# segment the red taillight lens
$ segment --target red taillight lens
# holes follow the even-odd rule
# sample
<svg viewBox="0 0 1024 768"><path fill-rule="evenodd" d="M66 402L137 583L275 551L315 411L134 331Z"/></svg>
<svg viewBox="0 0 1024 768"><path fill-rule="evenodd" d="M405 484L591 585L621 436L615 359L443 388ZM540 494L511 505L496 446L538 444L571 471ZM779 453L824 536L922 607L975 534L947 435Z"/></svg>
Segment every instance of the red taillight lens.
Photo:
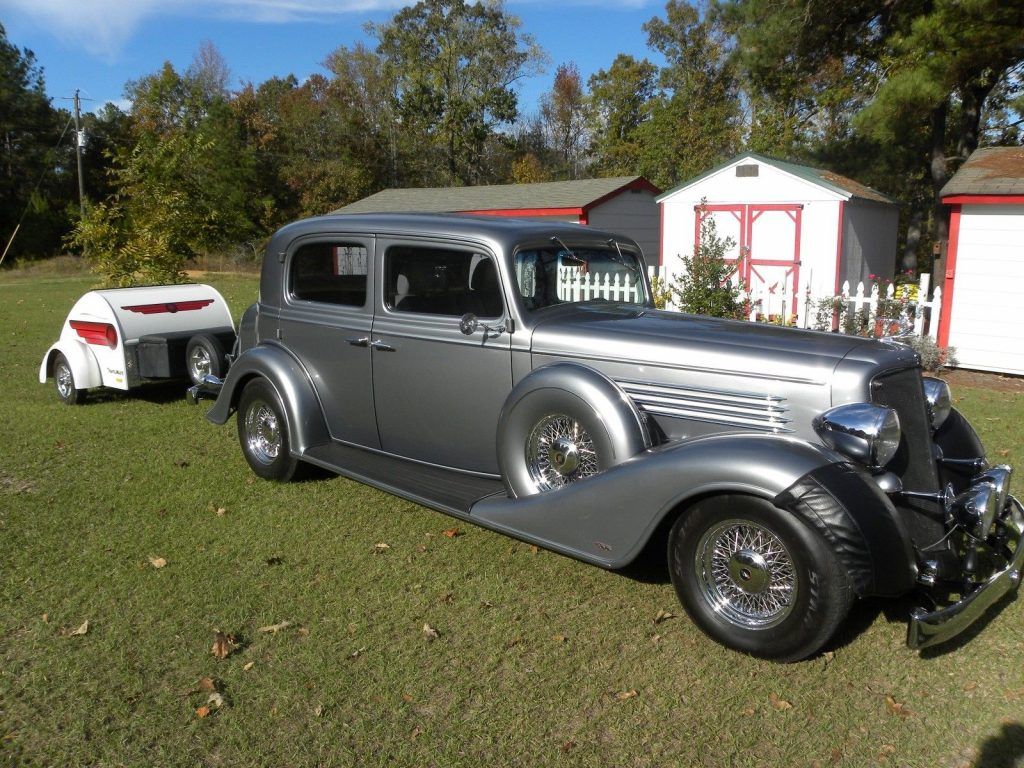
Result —
<svg viewBox="0 0 1024 768"><path fill-rule="evenodd" d="M83 340L90 344L107 346L111 349L116 348L118 342L117 331L113 325L104 323L71 320L69 324Z"/></svg>

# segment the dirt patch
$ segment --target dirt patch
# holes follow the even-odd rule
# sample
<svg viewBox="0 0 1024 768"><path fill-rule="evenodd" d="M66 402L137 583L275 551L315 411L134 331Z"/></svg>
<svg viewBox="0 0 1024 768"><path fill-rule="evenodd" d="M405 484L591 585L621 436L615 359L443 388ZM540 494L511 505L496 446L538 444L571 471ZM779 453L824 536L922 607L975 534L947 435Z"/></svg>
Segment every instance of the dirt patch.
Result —
<svg viewBox="0 0 1024 768"><path fill-rule="evenodd" d="M954 390L961 387L984 389L991 391L1019 394L1024 394L1024 377L1011 376L994 373L983 372L959 369L944 372L942 376Z"/></svg>

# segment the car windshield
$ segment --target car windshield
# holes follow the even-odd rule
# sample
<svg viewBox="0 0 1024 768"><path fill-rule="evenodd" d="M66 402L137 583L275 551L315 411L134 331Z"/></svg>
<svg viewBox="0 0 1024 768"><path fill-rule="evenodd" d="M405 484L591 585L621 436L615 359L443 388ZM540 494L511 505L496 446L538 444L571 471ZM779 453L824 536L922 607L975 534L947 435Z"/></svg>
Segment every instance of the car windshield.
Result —
<svg viewBox="0 0 1024 768"><path fill-rule="evenodd" d="M616 302L647 304L648 298L639 260L632 251L618 247L613 243L606 247L565 247L561 243L547 247L518 250L515 256L515 275L518 291L526 308L533 310L566 303L600 300Z"/></svg>

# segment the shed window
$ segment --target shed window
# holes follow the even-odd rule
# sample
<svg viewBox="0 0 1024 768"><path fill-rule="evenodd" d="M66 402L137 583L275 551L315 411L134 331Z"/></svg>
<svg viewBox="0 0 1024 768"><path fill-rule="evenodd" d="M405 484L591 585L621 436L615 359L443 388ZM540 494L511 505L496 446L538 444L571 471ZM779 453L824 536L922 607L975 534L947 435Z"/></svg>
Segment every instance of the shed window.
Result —
<svg viewBox="0 0 1024 768"><path fill-rule="evenodd" d="M745 164L736 166L736 177L757 177L759 174L759 166L756 164Z"/></svg>
<svg viewBox="0 0 1024 768"><path fill-rule="evenodd" d="M338 242L304 244L293 255L290 268L290 284L292 297L296 299L347 306L364 306L366 302L368 263L368 252L366 247L358 243Z"/></svg>

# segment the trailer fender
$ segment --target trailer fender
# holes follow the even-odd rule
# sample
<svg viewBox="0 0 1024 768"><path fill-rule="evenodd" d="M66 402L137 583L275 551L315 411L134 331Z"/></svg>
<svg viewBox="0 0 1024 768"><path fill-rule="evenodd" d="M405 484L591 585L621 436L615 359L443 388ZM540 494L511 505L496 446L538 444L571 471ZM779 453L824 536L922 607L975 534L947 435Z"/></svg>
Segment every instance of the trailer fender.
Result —
<svg viewBox="0 0 1024 768"><path fill-rule="evenodd" d="M39 383L45 383L53 374L54 361L58 353L63 354L71 368L75 381L75 385L80 389L88 389L102 386L102 375L98 364L92 352L86 344L71 340L61 340L51 346L43 357L39 372Z"/></svg>

